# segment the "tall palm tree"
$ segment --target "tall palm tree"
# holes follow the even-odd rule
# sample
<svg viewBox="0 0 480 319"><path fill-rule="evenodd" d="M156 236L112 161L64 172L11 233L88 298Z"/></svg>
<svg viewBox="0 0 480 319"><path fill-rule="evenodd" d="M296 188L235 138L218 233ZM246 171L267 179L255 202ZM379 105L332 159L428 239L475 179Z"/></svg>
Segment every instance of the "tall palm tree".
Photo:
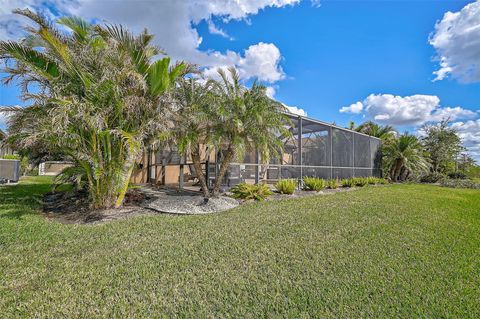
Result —
<svg viewBox="0 0 480 319"><path fill-rule="evenodd" d="M397 138L390 138L383 146L383 152L384 168L390 176L391 180L395 182L406 179L413 174L417 174L428 171L429 167L429 163L423 155L423 148L417 137L406 132Z"/></svg>
<svg viewBox="0 0 480 319"><path fill-rule="evenodd" d="M161 51L151 44L152 36L145 31L136 37L121 26L94 26L77 17L63 17L56 22L71 30L63 33L56 25L45 18L28 10L13 11L37 23L37 28L28 27L29 36L20 42L0 41L0 59L5 62L7 75L3 82L7 84L16 78L22 90L22 98L33 103L27 108L9 108L13 113L8 122L12 140L24 147L40 141L72 158L84 175L93 207L119 207L123 201L135 163L145 146L168 128L166 113L169 103L169 90L186 69L184 63L171 67L169 57L153 60Z"/></svg>
<svg viewBox="0 0 480 319"><path fill-rule="evenodd" d="M209 194L206 178L201 165L201 156L208 151L209 147L213 146L210 140L211 127L214 125L211 120L215 111L214 99L212 93L212 81L200 81L193 78L180 80L174 91L173 95L176 107L175 118L174 136L173 140L178 146L180 152L190 154L204 196L208 198Z"/></svg>
<svg viewBox="0 0 480 319"><path fill-rule="evenodd" d="M279 154L283 146L278 136L291 134L284 126L288 119L283 113L284 107L266 96L266 87L255 82L249 90L240 83L239 75L234 67L230 67L227 74L221 69L217 70L220 77L220 81L211 81L215 99L213 103L215 110L212 114L212 120L211 135L212 141L223 154L218 174L215 181L212 194L214 196L218 195L223 178L230 164L234 158L242 155L247 151L257 151L265 163L273 156Z"/></svg>
<svg viewBox="0 0 480 319"><path fill-rule="evenodd" d="M393 136L395 132L395 129L391 126L388 125L382 126L372 121L366 121L355 128L356 131L362 133L375 137L382 139L387 139Z"/></svg>

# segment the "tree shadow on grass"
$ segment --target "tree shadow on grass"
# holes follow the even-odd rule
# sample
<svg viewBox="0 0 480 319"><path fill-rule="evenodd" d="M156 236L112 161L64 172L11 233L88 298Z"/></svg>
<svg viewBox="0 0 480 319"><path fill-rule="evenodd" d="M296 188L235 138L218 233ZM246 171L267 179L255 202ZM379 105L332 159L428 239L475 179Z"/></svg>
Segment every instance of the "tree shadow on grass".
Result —
<svg viewBox="0 0 480 319"><path fill-rule="evenodd" d="M10 218L19 219L26 215L36 214L42 207L42 201L43 195L51 190L51 182L42 180L35 183L27 183L21 182L15 185L8 185L0 186L0 218Z"/></svg>

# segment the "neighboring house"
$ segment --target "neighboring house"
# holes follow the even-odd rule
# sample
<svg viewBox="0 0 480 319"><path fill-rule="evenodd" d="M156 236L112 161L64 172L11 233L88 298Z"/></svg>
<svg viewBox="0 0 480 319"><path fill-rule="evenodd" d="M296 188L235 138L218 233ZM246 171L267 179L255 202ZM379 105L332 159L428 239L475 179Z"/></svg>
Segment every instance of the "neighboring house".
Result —
<svg viewBox="0 0 480 319"><path fill-rule="evenodd" d="M225 185L232 186L241 182L254 183L261 181L273 183L281 179L290 178L299 179L306 176L323 178L327 179L336 178L342 179L357 176L381 176L380 161L380 139L303 116L288 114L292 123L289 128L293 136L283 140L284 146L284 153L279 158L273 159L267 164L261 163L255 151L245 155L244 159L231 164L224 180ZM188 186L196 183L196 174L188 154L179 154L175 147L165 147L164 149L145 155L135 171L131 181L138 183L152 183L165 185ZM222 156L221 152L205 149L203 153L203 166L210 184L214 182L218 169L217 158Z"/></svg>
<svg viewBox="0 0 480 319"><path fill-rule="evenodd" d="M6 145L5 140L7 136L5 132L3 132L0 128L0 158L4 156L4 155L8 155L13 154L13 150L8 146Z"/></svg>

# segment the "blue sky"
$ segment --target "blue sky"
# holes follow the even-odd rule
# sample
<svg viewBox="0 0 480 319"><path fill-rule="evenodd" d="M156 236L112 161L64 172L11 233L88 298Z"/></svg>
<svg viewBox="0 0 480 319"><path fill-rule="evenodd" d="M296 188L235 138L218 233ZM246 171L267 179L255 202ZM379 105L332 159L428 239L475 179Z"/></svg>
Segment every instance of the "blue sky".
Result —
<svg viewBox="0 0 480 319"><path fill-rule="evenodd" d="M476 28L480 23L480 5L471 1L332 1L262 0L244 3L225 0L214 4L201 0L183 1L124 1L120 4L112 1L20 0L16 1L0 0L7 4L0 11L0 39L17 38L22 35L16 18L6 12L10 8L27 6L45 11L53 17L59 13L80 15L89 18L124 24L136 32L147 26L157 36L156 42L175 58L188 60L206 67L206 74L212 74L216 68L234 64L248 84L256 77L269 86L276 99L290 106L301 108L311 117L345 126L352 120L359 123L367 119L374 119L384 124L391 124L402 130L416 131L422 124L450 117L464 139L472 154L480 158L480 74L476 64L480 56L480 33ZM0 87L0 105L20 104L16 87ZM442 57L445 65L439 64ZM434 75L440 68L443 72Z"/></svg>

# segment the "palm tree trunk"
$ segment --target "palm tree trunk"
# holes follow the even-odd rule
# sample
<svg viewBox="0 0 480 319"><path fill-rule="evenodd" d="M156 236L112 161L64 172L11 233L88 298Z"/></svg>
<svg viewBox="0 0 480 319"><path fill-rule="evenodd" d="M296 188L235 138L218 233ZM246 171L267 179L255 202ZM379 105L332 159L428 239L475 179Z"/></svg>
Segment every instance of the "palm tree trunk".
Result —
<svg viewBox="0 0 480 319"><path fill-rule="evenodd" d="M229 165L233 159L235 154L235 152L231 145L227 148L227 149L223 160L221 164L219 172L217 176L216 177L212 195L215 197L219 196L220 188L221 184Z"/></svg>
<svg viewBox="0 0 480 319"><path fill-rule="evenodd" d="M393 182L398 182L403 164L402 160L398 159L397 159L394 166L392 178Z"/></svg>
<svg viewBox="0 0 480 319"><path fill-rule="evenodd" d="M192 159L194 167L196 171L197 176L199 180L202 192L205 198L209 197L210 194L208 188L205 175L201 166L201 162L199 149L198 145L192 149Z"/></svg>
<svg viewBox="0 0 480 319"><path fill-rule="evenodd" d="M123 203L130 181L133 170L135 166L135 156L132 156L132 158L127 159L123 165L122 184L118 191L115 203L115 208L116 208L120 207ZM147 167L147 174L150 174L149 169L151 168Z"/></svg>

